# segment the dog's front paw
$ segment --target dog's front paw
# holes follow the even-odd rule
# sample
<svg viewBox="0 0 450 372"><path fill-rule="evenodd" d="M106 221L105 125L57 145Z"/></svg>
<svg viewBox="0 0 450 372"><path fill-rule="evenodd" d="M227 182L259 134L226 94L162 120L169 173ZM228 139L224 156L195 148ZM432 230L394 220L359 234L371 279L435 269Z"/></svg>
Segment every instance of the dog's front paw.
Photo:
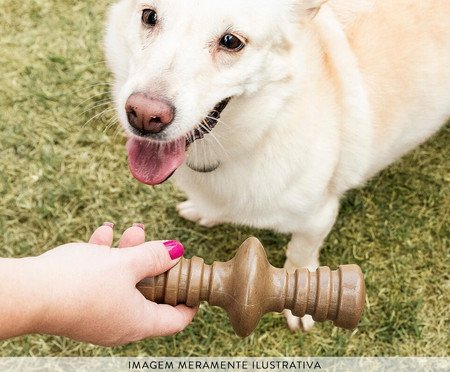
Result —
<svg viewBox="0 0 450 372"><path fill-rule="evenodd" d="M207 227L212 227L218 225L220 222L205 218L200 214L193 203L189 200L178 204L176 208L180 216L189 221L194 222L202 226Z"/></svg>
<svg viewBox="0 0 450 372"><path fill-rule="evenodd" d="M293 315L291 311L289 310L285 310L284 313L285 316L287 321L288 327L292 332L297 332L302 331L307 332L311 331L313 327L315 322L313 319L310 315L305 315L305 316L301 318Z"/></svg>

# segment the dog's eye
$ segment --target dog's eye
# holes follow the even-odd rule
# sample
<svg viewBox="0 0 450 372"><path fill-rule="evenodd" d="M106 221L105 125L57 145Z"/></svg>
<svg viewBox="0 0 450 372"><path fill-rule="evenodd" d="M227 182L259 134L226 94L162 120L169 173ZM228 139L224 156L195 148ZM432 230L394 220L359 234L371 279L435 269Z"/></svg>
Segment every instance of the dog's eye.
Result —
<svg viewBox="0 0 450 372"><path fill-rule="evenodd" d="M158 16L155 10L149 9L145 9L142 13L142 21L144 25L153 26L154 26L157 24L158 20Z"/></svg>
<svg viewBox="0 0 450 372"><path fill-rule="evenodd" d="M238 37L232 34L225 34L220 41L220 45L225 48L231 51L239 51L243 49L245 45Z"/></svg>

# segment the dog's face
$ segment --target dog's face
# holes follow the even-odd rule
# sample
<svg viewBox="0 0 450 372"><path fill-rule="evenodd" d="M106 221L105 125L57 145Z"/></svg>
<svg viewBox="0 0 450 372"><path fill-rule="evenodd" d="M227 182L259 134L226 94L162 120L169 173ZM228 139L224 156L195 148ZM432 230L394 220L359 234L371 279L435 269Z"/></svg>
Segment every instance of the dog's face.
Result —
<svg viewBox="0 0 450 372"><path fill-rule="evenodd" d="M116 77L115 98L120 121L132 137L129 143L130 167L136 178L148 184L157 184L163 182L183 163L186 147L197 139L201 138L214 127L220 114L231 100L257 92L272 82L287 78L282 56L291 50L293 32L298 26L295 21L299 12L307 13L318 7L324 0L253 0L249 1L235 0L222 1L218 0L122 0L112 8L109 19L106 43L106 53L109 64Z"/></svg>

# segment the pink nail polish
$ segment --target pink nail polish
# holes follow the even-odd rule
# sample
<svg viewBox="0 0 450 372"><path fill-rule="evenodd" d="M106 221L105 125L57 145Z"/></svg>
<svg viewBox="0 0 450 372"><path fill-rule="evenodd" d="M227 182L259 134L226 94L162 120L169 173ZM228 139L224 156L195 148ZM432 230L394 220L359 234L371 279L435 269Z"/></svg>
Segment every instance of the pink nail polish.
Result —
<svg viewBox="0 0 450 372"><path fill-rule="evenodd" d="M132 227L137 227L143 229L141 230L145 230L145 225L141 223L136 223L132 225L134 226Z"/></svg>
<svg viewBox="0 0 450 372"><path fill-rule="evenodd" d="M164 245L167 249L172 260L178 259L179 258L183 256L184 252L184 248L182 244L180 242L171 240L173 241L168 241L162 244L164 244Z"/></svg>
<svg viewBox="0 0 450 372"><path fill-rule="evenodd" d="M111 222L106 222L102 225L108 227L110 227L112 229L114 229L115 224Z"/></svg>

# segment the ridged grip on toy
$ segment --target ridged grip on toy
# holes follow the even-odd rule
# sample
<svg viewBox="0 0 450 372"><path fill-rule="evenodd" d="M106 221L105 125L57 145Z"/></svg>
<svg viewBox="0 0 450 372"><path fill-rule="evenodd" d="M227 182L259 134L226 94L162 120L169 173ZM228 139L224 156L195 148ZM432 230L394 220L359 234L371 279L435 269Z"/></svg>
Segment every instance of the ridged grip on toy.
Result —
<svg viewBox="0 0 450 372"><path fill-rule="evenodd" d="M307 314L311 315L316 322L330 320L339 328L354 329L360 321L365 301L365 286L362 272L358 265L344 265L334 272L327 267L321 267L314 273L305 268L297 269L293 274L284 269L276 268L269 264L263 245L255 238L249 238L239 249L235 257L227 262L216 262L207 266L201 258L183 259L173 268L161 276L145 279L136 286L146 298L154 302L172 305L185 304L192 307L197 306L203 301L226 310L236 333L241 337L245 337L252 333L263 315L269 312L281 312L285 309L291 310L294 315L301 317Z"/></svg>

